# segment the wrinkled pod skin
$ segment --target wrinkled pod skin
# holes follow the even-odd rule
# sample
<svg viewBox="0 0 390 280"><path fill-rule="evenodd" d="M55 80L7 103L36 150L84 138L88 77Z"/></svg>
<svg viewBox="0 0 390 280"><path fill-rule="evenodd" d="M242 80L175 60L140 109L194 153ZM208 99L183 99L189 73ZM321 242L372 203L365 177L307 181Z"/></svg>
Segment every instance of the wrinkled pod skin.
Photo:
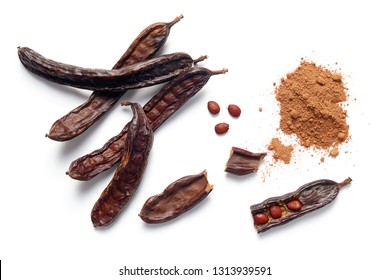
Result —
<svg viewBox="0 0 390 280"><path fill-rule="evenodd" d="M140 212L139 216L145 223L156 224L166 222L175 219L188 211L197 205L208 196L213 189L213 186L208 182L206 169L204 171L198 174L185 176L168 185L162 193L153 196L147 199Z"/></svg>
<svg viewBox="0 0 390 280"><path fill-rule="evenodd" d="M252 173L257 172L260 163L266 155L266 153L254 153L250 151L237 147L231 147L230 155L225 167L225 172L240 176L246 175Z"/></svg>
<svg viewBox="0 0 390 280"><path fill-rule="evenodd" d="M85 102L54 122L47 135L48 138L58 141L66 141L72 139L85 131L114 106L117 101L127 92L125 91L118 92L114 96L111 92L101 91L94 91ZM141 32L114 66L113 69L117 69L150 59L157 53L166 42L170 32L171 27L182 19L184 16L179 16L169 23L155 23L150 25Z"/></svg>
<svg viewBox="0 0 390 280"><path fill-rule="evenodd" d="M110 91L111 94L118 95L121 91L151 86L163 83L173 78L186 68L192 67L193 63L193 59L186 53L180 52L164 55L118 69L108 70L103 69L85 68L58 62L48 59L31 49L26 47L19 47L18 52L19 58L26 69L39 76L50 81L60 84L88 90Z"/></svg>
<svg viewBox="0 0 390 280"><path fill-rule="evenodd" d="M178 110L192 97L203 88L211 76L225 73L227 70L212 71L206 68L195 66L185 71L168 83L144 105L144 111L151 124L152 129L155 130L173 114ZM81 180L90 180L98 174L110 168L119 161L126 137L127 131L127 124L120 133L107 141L102 148L96 150L73 161L68 169L67 174L74 179Z"/></svg>
<svg viewBox="0 0 390 280"><path fill-rule="evenodd" d="M321 208L330 203L337 197L340 188L350 183L352 179L348 178L340 183L326 179L317 180L306 184L302 186L295 191L281 196L269 198L262 202L251 206L250 208L253 218L256 214L263 213L269 216L269 210L271 206L276 205L280 206L282 209L282 217L275 219L270 218L268 222L262 225L254 223L254 225L258 233L264 232L274 227L282 225L311 212ZM287 206L288 202L292 201L297 199L302 204L302 208L297 211L290 210Z"/></svg>
<svg viewBox="0 0 390 280"><path fill-rule="evenodd" d="M92 209L91 216L92 223L95 227L106 226L113 222L131 198L137 189L142 179L143 174L148 162L148 158L153 142L153 132L142 108L139 104L131 103L134 114L132 119L128 126L128 131L123 155L114 175L108 186L104 190Z"/></svg>

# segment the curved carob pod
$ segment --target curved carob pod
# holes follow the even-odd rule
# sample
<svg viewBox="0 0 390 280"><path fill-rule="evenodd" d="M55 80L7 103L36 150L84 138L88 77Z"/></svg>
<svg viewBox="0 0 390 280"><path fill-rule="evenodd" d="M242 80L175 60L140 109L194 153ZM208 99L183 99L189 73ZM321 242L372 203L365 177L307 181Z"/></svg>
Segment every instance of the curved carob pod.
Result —
<svg viewBox="0 0 390 280"><path fill-rule="evenodd" d="M258 233L264 232L274 227L282 225L287 223L306 214L321 208L330 203L337 197L340 188L341 188L353 181L349 177L340 183L326 179L317 180L306 184L302 186L295 191L281 196L269 198L262 202L251 206L250 208L254 223L254 225Z"/></svg>
<svg viewBox="0 0 390 280"><path fill-rule="evenodd" d="M92 209L91 216L92 223L95 227L102 226L106 226L113 222L133 195L140 183L147 164L149 154L152 147L153 139L153 132L142 108L139 104L133 103L131 104L134 115L128 126L128 131L123 155L114 175L108 186L104 190Z"/></svg>
<svg viewBox="0 0 390 280"><path fill-rule="evenodd" d="M186 102L203 88L209 80L211 76L222 74L224 74L228 71L227 69L215 70L210 70L204 67L195 66L184 71L174 79L168 83L154 96L143 106L144 110L154 130L157 128L163 123L172 115L183 106ZM207 56L203 57L207 59Z"/></svg>
<svg viewBox="0 0 390 280"><path fill-rule="evenodd" d="M211 76L225 73L228 70L225 69L213 71L203 67L196 66L186 70L165 85L157 94L152 97L150 101L145 104L144 109L145 113L151 124L152 129L155 130L173 114L178 110L192 97L203 88ZM71 164L66 174L74 179L81 180L89 180L98 174L112 167L115 163L119 161L121 156L121 152L124 146L127 130L126 125L121 132L107 141L103 147L94 151L75 160Z"/></svg>
<svg viewBox="0 0 390 280"><path fill-rule="evenodd" d="M105 91L111 91L111 94L118 95L120 91L151 86L167 82L176 76L182 71L193 66L194 60L187 54L182 52L178 52L157 57L122 68L110 70L89 68L85 68L55 61L44 57L30 48L24 47L19 47L18 52L19 58L26 69L39 76L53 82L60 84L83 89Z"/></svg>
<svg viewBox="0 0 390 280"><path fill-rule="evenodd" d="M202 172L195 175L189 175L181 178L172 183L161 193L148 198L141 210L139 215L142 220L147 223L154 224L166 222L176 218L193 208L208 196L213 189L213 186L208 182L206 169Z"/></svg>
<svg viewBox="0 0 390 280"><path fill-rule="evenodd" d="M46 136L52 140L61 141L66 141L72 139L85 131L114 106L114 105L126 91L117 92L114 96L111 92L101 91L94 91L86 101L59 119L54 122ZM170 33L171 27L181 20L184 16L180 15L172 21L167 23L161 22L152 24L145 28L135 39L126 51L114 66L113 69L117 69L150 59L158 52L165 43Z"/></svg>

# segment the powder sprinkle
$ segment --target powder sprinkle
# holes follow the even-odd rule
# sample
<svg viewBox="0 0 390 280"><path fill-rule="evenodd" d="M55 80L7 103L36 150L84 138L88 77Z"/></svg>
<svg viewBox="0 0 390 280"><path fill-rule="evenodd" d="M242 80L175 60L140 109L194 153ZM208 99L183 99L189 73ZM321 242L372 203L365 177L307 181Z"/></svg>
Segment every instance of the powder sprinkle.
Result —
<svg viewBox="0 0 390 280"><path fill-rule="evenodd" d="M285 164L289 164L291 160L292 154L294 149L292 145L285 145L277 138L273 138L271 141L270 145L268 146L268 150L272 150L273 152L273 157L276 161L279 160L283 161Z"/></svg>

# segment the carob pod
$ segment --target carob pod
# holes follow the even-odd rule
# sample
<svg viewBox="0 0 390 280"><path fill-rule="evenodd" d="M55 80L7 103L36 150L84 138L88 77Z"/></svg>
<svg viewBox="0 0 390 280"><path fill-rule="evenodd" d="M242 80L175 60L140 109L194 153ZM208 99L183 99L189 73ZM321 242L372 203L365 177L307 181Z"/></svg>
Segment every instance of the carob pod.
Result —
<svg viewBox="0 0 390 280"><path fill-rule="evenodd" d="M91 216L92 223L95 227L102 226L106 226L113 222L133 195L140 183L147 164L149 154L152 147L153 139L153 132L142 108L139 104L132 103L133 117L131 121L128 125L128 131L126 139L125 148L121 160L113 177L109 184L104 190L92 209Z"/></svg>
<svg viewBox="0 0 390 280"><path fill-rule="evenodd" d="M55 83L71 86L83 89L105 91L111 91L111 94L118 95L120 91L151 86L166 82L178 75L182 71L192 66L198 60L193 60L189 55L183 52L178 52L164 55L118 69L108 70L103 69L85 68L58 62L48 59L31 49L26 47L19 47L18 50L19 59L26 68L33 73Z"/></svg>
<svg viewBox="0 0 390 280"><path fill-rule="evenodd" d="M173 114L178 110L192 97L203 88L211 76L224 73L228 70L225 69L213 71L203 67L196 66L186 70L169 82L155 95L145 104L143 108L145 113L151 124L152 129L155 130ZM126 125L121 132L107 141L103 147L94 151L75 160L71 164L66 174L74 179L81 180L89 180L98 174L110 168L120 160L122 150L125 142L127 131Z"/></svg>
<svg viewBox="0 0 390 280"><path fill-rule="evenodd" d="M194 207L207 197L210 192L212 191L213 187L208 181L207 176L207 171L205 170L198 174L183 177L170 184L163 192L147 199L141 210L139 215L142 220L147 223L154 224L166 222L178 217Z"/></svg>
<svg viewBox="0 0 390 280"><path fill-rule="evenodd" d="M160 126L164 122L173 114L182 107L185 103L205 86L211 76L222 74L224 74L228 71L227 69L215 70L210 70L204 67L199 67L195 66L195 67L185 70L174 79L168 83L154 96L144 105L144 110L154 130Z"/></svg>
<svg viewBox="0 0 390 280"><path fill-rule="evenodd" d="M266 153L254 153L244 149L237 147L231 147L230 155L225 167L225 172L240 176L245 175L256 172L262 159L266 156Z"/></svg>
<svg viewBox="0 0 390 280"><path fill-rule="evenodd" d="M72 139L85 131L114 106L114 105L126 91L118 92L115 96L111 92L99 91L94 91L85 102L54 122L46 136L52 140L61 141L66 141ZM181 20L184 16L180 15L170 22L166 23L161 22L152 24L147 27L139 34L126 51L114 66L113 69L117 69L150 59L155 55L166 42L170 32L171 27Z"/></svg>
<svg viewBox="0 0 390 280"><path fill-rule="evenodd" d="M254 221L254 225L258 233L266 231L276 226L282 225L313 211L323 207L333 201L339 193L339 189L348 184L353 180L349 177L340 183L326 179L317 180L306 184L302 186L295 191L281 196L269 198L262 202L251 206L250 209Z"/></svg>

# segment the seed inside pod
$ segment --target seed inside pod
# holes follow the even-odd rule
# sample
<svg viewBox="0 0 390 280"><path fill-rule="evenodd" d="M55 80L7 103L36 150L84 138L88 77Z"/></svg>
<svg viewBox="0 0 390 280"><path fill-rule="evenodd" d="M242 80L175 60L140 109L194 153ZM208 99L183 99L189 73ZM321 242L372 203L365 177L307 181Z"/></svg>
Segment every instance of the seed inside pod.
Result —
<svg viewBox="0 0 390 280"><path fill-rule="evenodd" d="M285 205L291 210L294 211L299 211L302 207L302 203L298 200L292 200L290 201Z"/></svg>
<svg viewBox="0 0 390 280"><path fill-rule="evenodd" d="M269 220L268 215L264 213L259 213L253 216L255 224L261 225L266 224Z"/></svg>
<svg viewBox="0 0 390 280"><path fill-rule="evenodd" d="M280 206L278 205L274 205L272 206L271 206L269 210L270 214L273 219L277 219L281 217L282 217L282 210Z"/></svg>

